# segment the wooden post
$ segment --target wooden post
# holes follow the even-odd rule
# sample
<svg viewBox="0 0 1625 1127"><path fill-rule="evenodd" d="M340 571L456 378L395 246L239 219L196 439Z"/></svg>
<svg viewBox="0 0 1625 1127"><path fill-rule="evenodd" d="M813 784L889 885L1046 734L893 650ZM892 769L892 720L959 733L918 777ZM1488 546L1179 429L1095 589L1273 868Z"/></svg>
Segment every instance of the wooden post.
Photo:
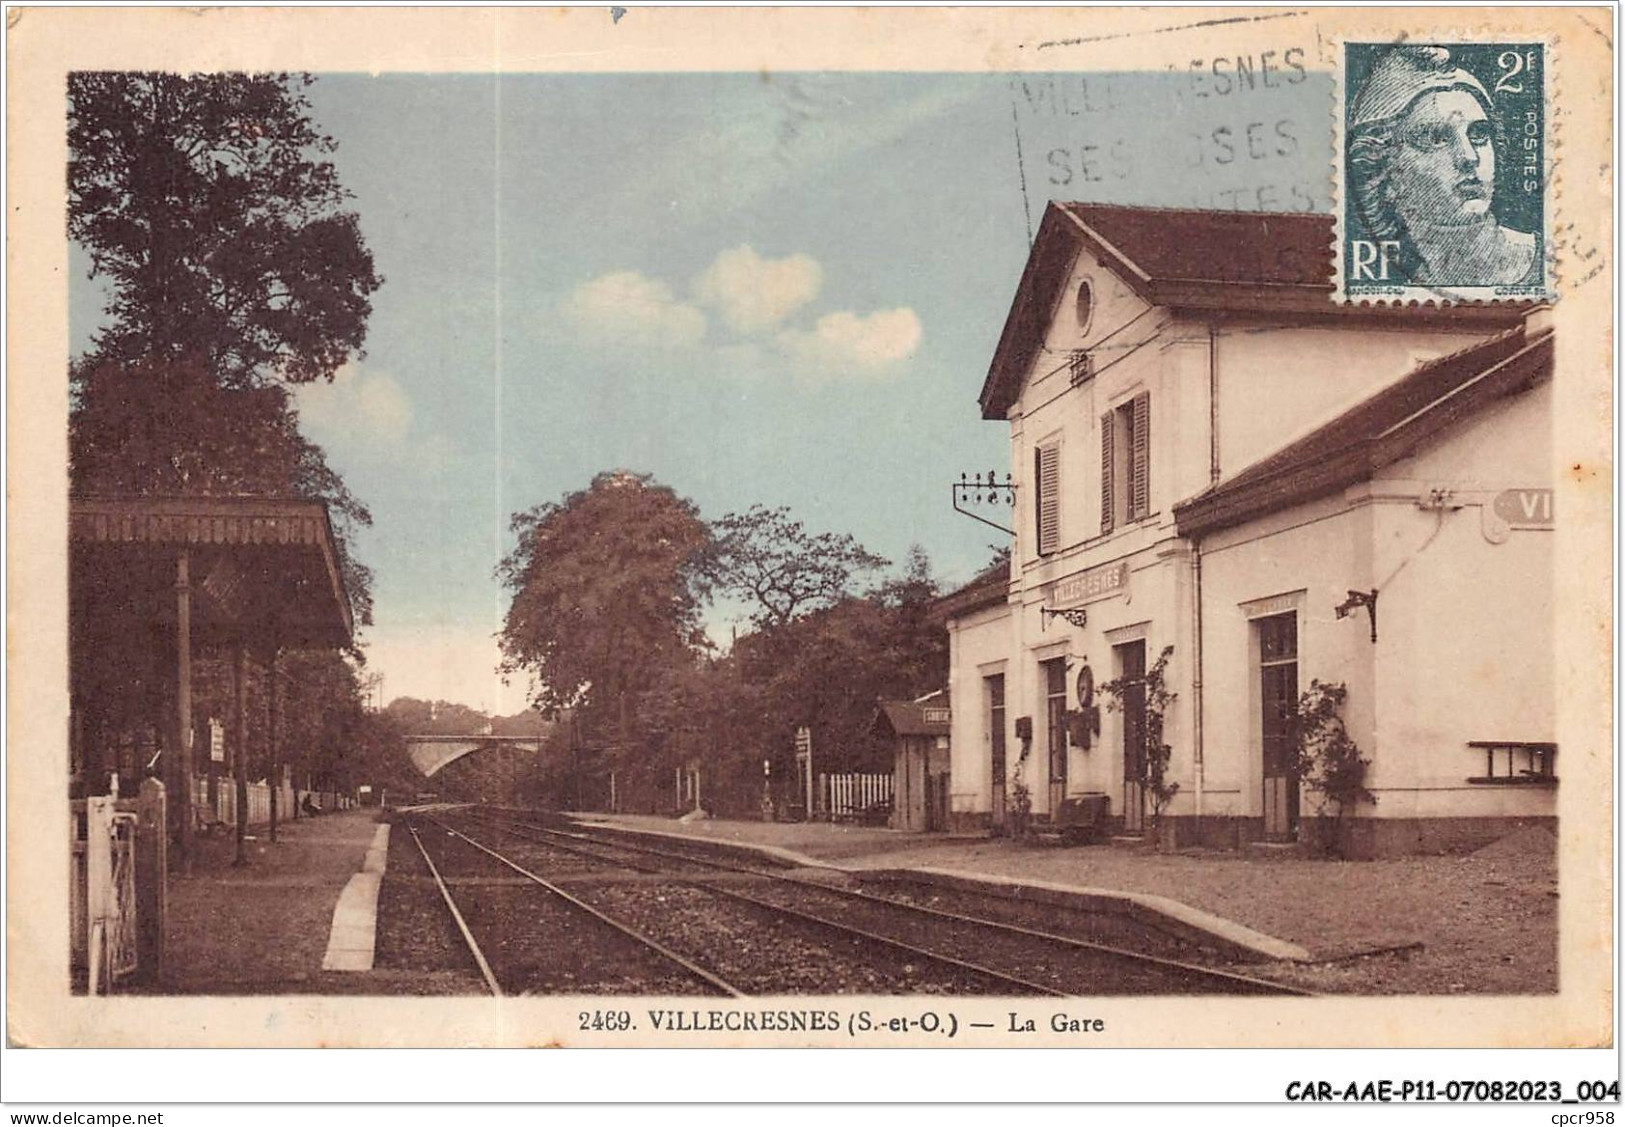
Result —
<svg viewBox="0 0 1625 1127"><path fill-rule="evenodd" d="M213 719L211 716L210 731L210 741L206 771L206 800L208 807L208 822L212 825L219 820L219 764L215 761L213 753Z"/></svg>
<svg viewBox="0 0 1625 1127"><path fill-rule="evenodd" d="M176 596L176 652L175 737L172 743L174 755L166 775L170 777L178 830L176 837L182 868L189 872L193 859L193 818L191 784L192 769L191 632L189 554L183 547L177 557L175 590Z"/></svg>
<svg viewBox="0 0 1625 1127"><path fill-rule="evenodd" d="M279 785L280 781L279 760L279 723L280 717L278 673L280 650L272 646L267 665L268 705L268 762L269 839L274 843L277 839Z"/></svg>
<svg viewBox="0 0 1625 1127"><path fill-rule="evenodd" d="M234 648L234 734L233 759L236 800L236 845L234 866L247 865L246 844L246 831L248 814L247 763L247 743L248 737L246 675L247 657L246 647L240 639Z"/></svg>
<svg viewBox="0 0 1625 1127"><path fill-rule="evenodd" d="M147 984L158 983L162 971L167 915L167 884L166 787L156 779L147 778L140 785L137 802L136 866L137 932L138 955L137 972L140 981Z"/></svg>
<svg viewBox="0 0 1625 1127"><path fill-rule="evenodd" d="M89 991L93 995L105 992L102 985L112 977L107 963L109 927L116 902L111 881L112 874L110 828L117 800L106 796L91 796L86 801L87 832L86 843L88 963L90 968Z"/></svg>

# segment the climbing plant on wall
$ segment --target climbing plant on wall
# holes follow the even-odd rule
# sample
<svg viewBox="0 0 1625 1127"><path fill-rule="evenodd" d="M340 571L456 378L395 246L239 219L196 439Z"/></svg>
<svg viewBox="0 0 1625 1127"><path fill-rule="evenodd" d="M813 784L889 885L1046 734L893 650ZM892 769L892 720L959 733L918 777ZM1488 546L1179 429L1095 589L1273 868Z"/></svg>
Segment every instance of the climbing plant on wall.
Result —
<svg viewBox="0 0 1625 1127"><path fill-rule="evenodd" d="M1138 735L1137 757L1138 777L1131 780L1143 787L1152 804L1152 833L1159 842L1162 838L1163 814L1180 788L1178 783L1167 778L1173 748L1164 740L1166 710L1178 697L1166 686L1166 668L1175 647L1168 645L1162 650L1156 661L1142 676L1117 678L1101 685L1099 691L1108 697L1107 710L1126 713L1131 698L1143 693L1143 718Z"/></svg>
<svg viewBox="0 0 1625 1127"><path fill-rule="evenodd" d="M1298 700L1295 730L1295 746L1300 781L1315 805L1322 846L1339 857L1345 854L1345 819L1362 803L1377 804L1376 796L1363 784L1371 761L1361 756L1359 747L1348 734L1341 714L1347 697L1346 684L1321 682L1316 678Z"/></svg>

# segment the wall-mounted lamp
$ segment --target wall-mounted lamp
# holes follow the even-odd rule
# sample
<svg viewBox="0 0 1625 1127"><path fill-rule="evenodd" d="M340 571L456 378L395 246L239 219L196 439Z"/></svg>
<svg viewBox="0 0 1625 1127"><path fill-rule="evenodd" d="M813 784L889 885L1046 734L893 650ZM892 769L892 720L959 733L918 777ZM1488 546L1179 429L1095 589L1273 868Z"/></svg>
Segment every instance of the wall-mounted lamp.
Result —
<svg viewBox="0 0 1625 1127"><path fill-rule="evenodd" d="M1080 629L1086 626L1088 618L1087 608L1052 609L1047 607L1040 607L1041 630L1047 630L1047 623L1052 618L1059 617L1063 618L1073 626Z"/></svg>
<svg viewBox="0 0 1625 1127"><path fill-rule="evenodd" d="M1375 589L1365 592L1350 589L1347 593L1349 597L1335 608L1337 618L1342 619L1348 616L1355 608L1363 606L1368 612L1370 624L1370 639L1373 644L1377 641L1377 607L1378 591Z"/></svg>

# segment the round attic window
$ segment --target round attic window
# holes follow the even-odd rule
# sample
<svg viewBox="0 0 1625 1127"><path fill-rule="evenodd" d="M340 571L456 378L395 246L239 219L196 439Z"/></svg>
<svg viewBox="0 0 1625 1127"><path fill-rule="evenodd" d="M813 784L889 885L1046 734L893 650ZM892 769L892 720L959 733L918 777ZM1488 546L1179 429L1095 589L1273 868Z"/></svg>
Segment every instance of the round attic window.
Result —
<svg viewBox="0 0 1625 1127"><path fill-rule="evenodd" d="M1094 310L1094 304L1092 286L1088 280L1084 280L1079 285L1076 298L1076 316L1080 334L1087 334Z"/></svg>

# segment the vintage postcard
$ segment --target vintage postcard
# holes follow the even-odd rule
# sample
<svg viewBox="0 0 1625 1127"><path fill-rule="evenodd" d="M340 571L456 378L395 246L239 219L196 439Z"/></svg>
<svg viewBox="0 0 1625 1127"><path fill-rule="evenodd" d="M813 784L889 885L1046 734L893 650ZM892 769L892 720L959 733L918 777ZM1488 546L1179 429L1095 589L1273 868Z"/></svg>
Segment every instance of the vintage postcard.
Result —
<svg viewBox="0 0 1625 1127"><path fill-rule="evenodd" d="M1608 12L1588 8L1164 9L12 9L9 33L8 1036L29 1046L1213 1047L1596 1047L1611 1044L1612 757L1613 53ZM1616 1099L1565 1074L1397 1099Z"/></svg>

